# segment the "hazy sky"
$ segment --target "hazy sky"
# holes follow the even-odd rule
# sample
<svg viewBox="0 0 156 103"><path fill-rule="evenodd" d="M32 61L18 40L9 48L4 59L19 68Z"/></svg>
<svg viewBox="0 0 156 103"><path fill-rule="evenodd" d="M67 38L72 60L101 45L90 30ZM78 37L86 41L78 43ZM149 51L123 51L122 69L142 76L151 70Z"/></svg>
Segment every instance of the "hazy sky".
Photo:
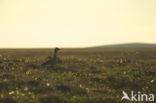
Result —
<svg viewBox="0 0 156 103"><path fill-rule="evenodd" d="M66 47L81 47L98 45L102 45L118 43L140 42L149 43L156 43L156 0L0 0L0 47L53 47L57 46Z"/></svg>

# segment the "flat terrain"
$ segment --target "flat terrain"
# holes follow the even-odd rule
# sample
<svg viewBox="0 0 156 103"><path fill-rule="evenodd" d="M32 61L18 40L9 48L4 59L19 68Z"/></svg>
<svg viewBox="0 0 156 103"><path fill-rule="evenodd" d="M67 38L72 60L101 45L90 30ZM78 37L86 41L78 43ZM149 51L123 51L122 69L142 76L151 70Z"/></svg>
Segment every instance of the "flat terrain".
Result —
<svg viewBox="0 0 156 103"><path fill-rule="evenodd" d="M156 48L109 48L101 49L103 48L95 49L65 49L61 48L63 49L57 54L60 60L57 64L52 67L41 66L41 64L45 62L49 56L53 54L53 49L1 49L0 52L0 103L120 103L122 96L122 91L126 91L129 94L132 90L137 93L139 91L142 93L152 93L156 95Z"/></svg>

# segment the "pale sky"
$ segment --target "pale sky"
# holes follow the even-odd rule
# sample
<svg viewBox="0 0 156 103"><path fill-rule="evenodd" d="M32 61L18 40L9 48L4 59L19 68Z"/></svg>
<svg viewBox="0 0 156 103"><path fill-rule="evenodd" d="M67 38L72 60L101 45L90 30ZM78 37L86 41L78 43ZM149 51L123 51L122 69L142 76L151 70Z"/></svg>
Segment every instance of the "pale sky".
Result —
<svg viewBox="0 0 156 103"><path fill-rule="evenodd" d="M11 47L64 47L82 47L99 45L103 45L121 43L141 42L146 43L156 43L156 0L0 0L0 48Z"/></svg>

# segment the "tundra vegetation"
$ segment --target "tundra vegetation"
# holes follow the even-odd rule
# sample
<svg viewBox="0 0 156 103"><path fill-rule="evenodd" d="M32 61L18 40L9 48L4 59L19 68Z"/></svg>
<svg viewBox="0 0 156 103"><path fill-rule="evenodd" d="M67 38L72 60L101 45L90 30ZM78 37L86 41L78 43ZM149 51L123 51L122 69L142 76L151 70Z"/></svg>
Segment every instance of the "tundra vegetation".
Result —
<svg viewBox="0 0 156 103"><path fill-rule="evenodd" d="M51 67L41 66L46 61L48 56L53 54L51 49L1 49L0 52L0 103L121 103L122 93L123 89L127 93L131 93L131 91L144 93L156 95L156 48L107 48L73 49L67 49L63 48L58 54L59 59L60 61Z"/></svg>

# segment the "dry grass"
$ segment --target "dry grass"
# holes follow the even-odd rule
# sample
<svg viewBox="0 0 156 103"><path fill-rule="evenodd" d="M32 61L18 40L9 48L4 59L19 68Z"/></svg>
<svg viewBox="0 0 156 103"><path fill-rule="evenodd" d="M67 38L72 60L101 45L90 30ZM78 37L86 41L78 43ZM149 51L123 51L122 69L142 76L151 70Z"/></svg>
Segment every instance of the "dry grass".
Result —
<svg viewBox="0 0 156 103"><path fill-rule="evenodd" d="M152 93L156 94L156 49L135 49L129 48L127 49L65 49L61 51L59 56L62 61L56 65L52 67L44 67L40 66L46 59L50 53L50 49L46 49L14 50L0 50L0 103L115 103L119 103L122 96L122 90L129 92L132 90L135 91L140 91L144 93Z"/></svg>

